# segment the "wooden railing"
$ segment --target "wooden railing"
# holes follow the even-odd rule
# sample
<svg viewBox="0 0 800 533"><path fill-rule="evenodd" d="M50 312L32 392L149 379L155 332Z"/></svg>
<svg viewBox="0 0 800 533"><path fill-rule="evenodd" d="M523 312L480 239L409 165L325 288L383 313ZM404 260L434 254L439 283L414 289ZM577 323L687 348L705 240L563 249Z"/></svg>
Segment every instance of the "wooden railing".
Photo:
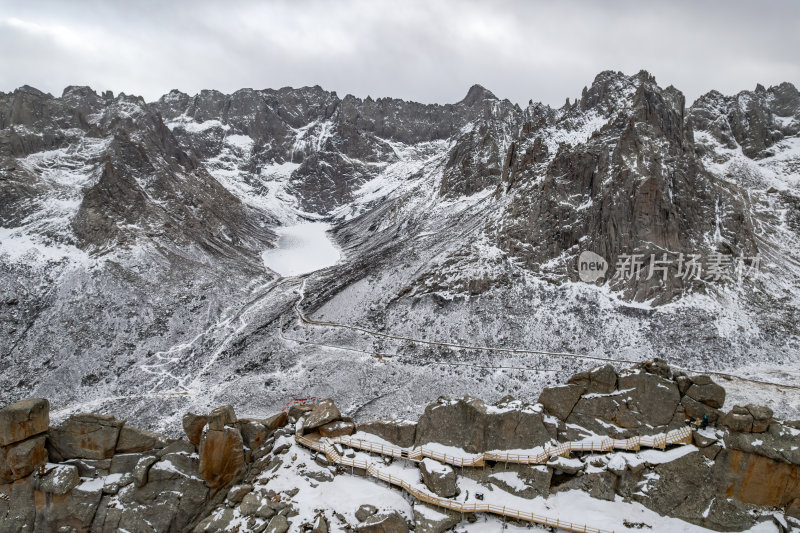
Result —
<svg viewBox="0 0 800 533"><path fill-rule="evenodd" d="M393 476L366 460L344 457L335 449L334 444L338 443L349 447L393 457L417 461L425 457L456 466L483 466L486 460L524 464L539 464L547 462L551 457L568 455L572 451L609 451L614 449L639 450L642 446L663 449L669 444L690 444L692 437L692 428L686 427L653 436L639 436L626 439L604 439L600 441L579 441L562 443L556 446L547 446L542 452L531 454L513 454L497 452L488 452L466 456L448 455L423 446L410 449L344 436L332 438L297 436L296 441L302 445L325 454L330 462L363 470L369 475L405 490L419 500L436 506L463 513L483 512L528 521L577 533L614 533L609 531L514 508L486 503L464 503L441 497L419 488L400 478Z"/></svg>
<svg viewBox="0 0 800 533"><path fill-rule="evenodd" d="M652 436L638 436L627 439L604 439L600 441L577 441L562 443L555 446L547 445L542 452L527 454L518 454L498 452L487 452L462 456L443 453L427 447L405 448L344 436L328 439L333 443L339 443L349 447L393 457L418 461L425 457L455 466L464 467L483 466L487 460L498 462L525 464L544 464L551 458L557 456L566 456L573 451L586 451L607 452L614 449L631 450L638 450L642 447L665 449L668 444L682 444L691 443L692 431L690 427L683 428Z"/></svg>
<svg viewBox="0 0 800 533"><path fill-rule="evenodd" d="M613 531L597 528L583 524L579 524L544 515L507 506L503 506L487 503L474 503L468 504L437 496L427 491L417 487L405 480L389 474L368 461L344 457L338 453L330 441L335 439L317 438L310 438L306 436L297 436L295 440L302 445L325 454L330 462L363 470L369 475L390 484L401 488L419 500L432 505L463 513L483 512L516 519L528 521L577 533L613 533ZM393 451L399 448L384 446L388 450ZM377 447L383 446L376 443L371 443ZM400 457L392 453L386 455Z"/></svg>

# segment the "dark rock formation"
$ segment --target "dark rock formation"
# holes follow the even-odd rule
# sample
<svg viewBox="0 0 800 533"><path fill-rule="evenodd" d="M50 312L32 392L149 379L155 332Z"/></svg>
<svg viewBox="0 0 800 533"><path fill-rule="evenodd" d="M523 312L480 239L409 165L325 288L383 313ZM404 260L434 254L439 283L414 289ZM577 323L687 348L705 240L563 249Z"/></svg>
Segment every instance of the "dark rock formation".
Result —
<svg viewBox="0 0 800 533"><path fill-rule="evenodd" d="M487 405L479 399L471 398L456 400L443 398L428 406L418 422L415 440L417 446L432 442L459 447L470 453L475 453L497 449L529 448L547 442L550 438L541 413L528 406L505 409Z"/></svg>
<svg viewBox="0 0 800 533"><path fill-rule="evenodd" d="M417 425L411 421L391 419L384 419L357 425L357 430L376 435L400 447L412 447L414 444Z"/></svg>
<svg viewBox="0 0 800 533"><path fill-rule="evenodd" d="M420 462L419 466L423 481L429 490L440 497L449 498L456 496L457 492L457 477L455 471L451 466L442 464L437 461L426 458Z"/></svg>

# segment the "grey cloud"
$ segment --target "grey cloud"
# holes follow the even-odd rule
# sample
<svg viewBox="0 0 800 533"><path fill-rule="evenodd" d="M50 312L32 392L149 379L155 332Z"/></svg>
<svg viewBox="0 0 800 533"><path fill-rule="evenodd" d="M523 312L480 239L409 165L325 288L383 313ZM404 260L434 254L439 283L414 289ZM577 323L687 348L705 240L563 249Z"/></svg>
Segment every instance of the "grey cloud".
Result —
<svg viewBox="0 0 800 533"><path fill-rule="evenodd" d="M254 1L100 2L16 2L0 0L0 90L7 91L26 83L58 95L66 84L83 84L155 98L175 87L191 94L207 87L229 92L244 87L261 88L318 84L341 95L390 96L427 102L453 102L462 98L471 84L480 83L500 96L522 104L531 99L559 105L568 97L575 98L600 70L613 69L631 73L647 68L663 85L674 84L691 100L712 88L727 93L788 81L798 84L800 74L798 25L800 5L789 0L754 3L737 1L699 2L684 0L660 3L624 1L531 2L519 0L488 2L456 0L429 1L321 0L258 2Z"/></svg>

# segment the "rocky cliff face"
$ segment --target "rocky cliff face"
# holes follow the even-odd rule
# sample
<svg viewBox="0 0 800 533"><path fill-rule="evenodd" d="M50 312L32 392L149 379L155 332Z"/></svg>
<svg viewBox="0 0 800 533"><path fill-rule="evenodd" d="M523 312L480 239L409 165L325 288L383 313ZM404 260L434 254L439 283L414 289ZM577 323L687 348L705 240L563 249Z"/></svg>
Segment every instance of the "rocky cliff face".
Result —
<svg viewBox="0 0 800 533"><path fill-rule="evenodd" d="M758 405L736 406L705 428L694 427L689 442L665 445L667 449L608 449L609 437L654 435L684 427L704 412L717 413L727 392L707 375L687 375L658 360L619 371L608 365L574 375L567 384L544 389L538 403L527 403L508 396L492 406L474 397L459 399L441 398L428 406L418 421L380 420L354 425L329 399L292 406L268 418L238 418L232 406L221 406L204 415L187 413L182 420L188 441L141 430L111 416L79 413L51 426L47 400L27 400L0 408L0 528L8 532L65 530L78 532L265 531L276 532L350 530L369 532L452 531L479 521L488 529L503 527L499 518L483 514L460 513L412 499L413 505L362 468L344 467L333 460L369 461L393 477L409 481L416 490L453 505L490 503L510 508L541 509L541 515L582 524L670 531L695 526L697 531L786 531L800 525L800 456L795 448L800 423L774 419L770 409ZM446 462L488 452L533 455L567 441L594 445L595 451L558 455L530 464L502 460L455 468ZM316 453L307 443L334 441L331 453ZM387 453L367 454L365 444ZM578 518L572 511L577 504L586 510ZM408 460L418 452L429 454L419 461Z"/></svg>

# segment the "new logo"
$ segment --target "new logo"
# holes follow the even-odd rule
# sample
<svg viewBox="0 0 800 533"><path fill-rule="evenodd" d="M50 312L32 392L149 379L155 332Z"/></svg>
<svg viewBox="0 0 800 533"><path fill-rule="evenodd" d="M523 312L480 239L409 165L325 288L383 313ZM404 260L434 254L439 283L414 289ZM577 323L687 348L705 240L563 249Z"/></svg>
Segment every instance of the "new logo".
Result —
<svg viewBox="0 0 800 533"><path fill-rule="evenodd" d="M590 251L583 251L578 258L578 273L581 280L588 283L592 283L603 277L608 270L608 263L602 256Z"/></svg>

